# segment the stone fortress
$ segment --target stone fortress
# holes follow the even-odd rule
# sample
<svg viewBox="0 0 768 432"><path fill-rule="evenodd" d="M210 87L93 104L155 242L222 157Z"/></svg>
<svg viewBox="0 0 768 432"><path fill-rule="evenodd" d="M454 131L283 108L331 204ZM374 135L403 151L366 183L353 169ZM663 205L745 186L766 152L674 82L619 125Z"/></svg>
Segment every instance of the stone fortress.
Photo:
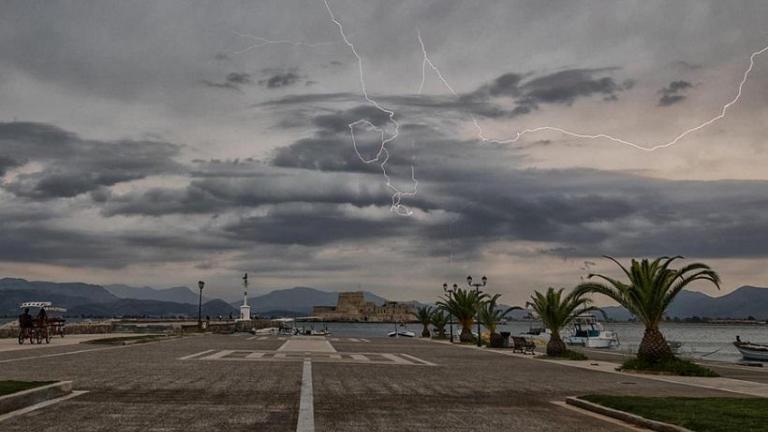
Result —
<svg viewBox="0 0 768 432"><path fill-rule="evenodd" d="M382 322L408 322L416 320L414 306L408 303L403 303L392 301L388 301L380 305L365 300L363 291L356 292L343 292L339 294L336 306L317 306L313 307L312 315L326 321Z"/></svg>

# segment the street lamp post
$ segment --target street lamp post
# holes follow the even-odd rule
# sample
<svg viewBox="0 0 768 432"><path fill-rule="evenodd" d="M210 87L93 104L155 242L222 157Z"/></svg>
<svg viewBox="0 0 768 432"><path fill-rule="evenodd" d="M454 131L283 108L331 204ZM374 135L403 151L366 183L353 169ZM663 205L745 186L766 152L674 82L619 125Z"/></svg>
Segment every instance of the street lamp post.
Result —
<svg viewBox="0 0 768 432"><path fill-rule="evenodd" d="M200 280L199 282L198 280L199 294L199 298L198 319L198 327L201 328L202 326L202 317L201 313L202 297L202 292L205 285L204 281Z"/></svg>
<svg viewBox="0 0 768 432"><path fill-rule="evenodd" d="M467 282L470 287L474 287L479 299L480 291L480 287L485 287L487 283L487 277L482 275L481 283L472 283L473 279L471 275L467 277ZM477 310L477 346L481 348L481 335L480 312L480 305L478 301Z"/></svg>
<svg viewBox="0 0 768 432"><path fill-rule="evenodd" d="M452 289L448 289L448 283L443 283L443 289L448 298L449 302L451 299L451 297L457 288L458 288L456 284L453 284ZM450 341L452 344L454 340L453 333L453 322L452 313L448 310L449 316L449 327L450 337Z"/></svg>

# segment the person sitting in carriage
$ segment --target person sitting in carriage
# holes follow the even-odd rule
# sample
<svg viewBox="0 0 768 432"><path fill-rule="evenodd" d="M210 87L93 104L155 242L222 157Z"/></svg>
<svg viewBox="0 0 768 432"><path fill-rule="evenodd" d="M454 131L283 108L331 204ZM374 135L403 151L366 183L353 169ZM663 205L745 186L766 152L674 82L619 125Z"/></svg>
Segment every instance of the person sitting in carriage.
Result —
<svg viewBox="0 0 768 432"><path fill-rule="evenodd" d="M37 317L38 324L42 327L43 326L47 323L47 313L44 307L41 307Z"/></svg>
<svg viewBox="0 0 768 432"><path fill-rule="evenodd" d="M33 326L33 319L31 315L29 313L29 308L25 308L23 313L19 316L19 325L21 329L32 328Z"/></svg>

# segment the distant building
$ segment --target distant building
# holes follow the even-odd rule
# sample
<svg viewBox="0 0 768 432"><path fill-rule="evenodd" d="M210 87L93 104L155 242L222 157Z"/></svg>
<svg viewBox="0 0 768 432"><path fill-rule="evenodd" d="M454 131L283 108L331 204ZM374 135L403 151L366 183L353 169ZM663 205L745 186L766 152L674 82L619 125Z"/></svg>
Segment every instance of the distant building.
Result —
<svg viewBox="0 0 768 432"><path fill-rule="evenodd" d="M412 321L416 319L413 305L406 303L388 301L379 306L373 302L366 302L364 296L364 292L344 292L339 294L336 306L317 306L313 307L312 315L316 316L328 321L389 322Z"/></svg>

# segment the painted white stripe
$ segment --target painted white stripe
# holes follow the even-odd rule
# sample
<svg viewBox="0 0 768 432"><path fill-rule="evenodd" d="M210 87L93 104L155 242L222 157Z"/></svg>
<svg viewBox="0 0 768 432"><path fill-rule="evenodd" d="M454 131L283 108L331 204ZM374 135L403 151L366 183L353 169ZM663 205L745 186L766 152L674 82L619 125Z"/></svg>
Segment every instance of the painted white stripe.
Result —
<svg viewBox="0 0 768 432"><path fill-rule="evenodd" d="M201 358L204 360L215 360L220 359L227 356L234 352L234 350L222 350L218 352L208 356Z"/></svg>
<svg viewBox="0 0 768 432"><path fill-rule="evenodd" d="M436 364L423 360L408 354L402 353L401 352L400 356L416 362L419 363L430 366L436 366Z"/></svg>
<svg viewBox="0 0 768 432"><path fill-rule="evenodd" d="M193 354L178 358L178 360L188 360L214 351L213 349L209 349L204 351Z"/></svg>
<svg viewBox="0 0 768 432"><path fill-rule="evenodd" d="M0 422L7 420L11 418L26 414L35 410L41 409L66 400L79 396L83 394L87 393L87 391L73 391L73 392L64 396L57 398L44 401L24 408L1 415L0 416Z"/></svg>
<svg viewBox="0 0 768 432"><path fill-rule="evenodd" d="M251 340L257 339L259 336L251 336L253 337L248 337L246 340L250 341Z"/></svg>
<svg viewBox="0 0 768 432"><path fill-rule="evenodd" d="M400 364L410 364L412 363L408 361L403 358L391 353L380 353L381 356L391 360L395 363Z"/></svg>
<svg viewBox="0 0 768 432"><path fill-rule="evenodd" d="M39 359L55 357L71 355L90 352L109 350L116 349L124 348L130 346L139 345L138 343L133 345L111 346L112 347L97 348L66 352L62 353L48 354L44 355L23 357L3 360L0 360L0 363L5 363L19 361Z"/></svg>
<svg viewBox="0 0 768 432"><path fill-rule="evenodd" d="M360 338L360 341L367 343L370 343L370 340L362 338Z"/></svg>
<svg viewBox="0 0 768 432"><path fill-rule="evenodd" d="M350 357L355 360L362 361L369 361L369 360L365 355L359 354L351 354Z"/></svg>
<svg viewBox="0 0 768 432"><path fill-rule="evenodd" d="M360 340L356 338L349 338L347 339L351 342L360 342Z"/></svg>
<svg viewBox="0 0 768 432"><path fill-rule="evenodd" d="M338 338L332 338L329 340L337 342L341 340Z"/></svg>
<svg viewBox="0 0 768 432"><path fill-rule="evenodd" d="M266 354L263 352L254 352L249 354L244 358L249 359L256 359L261 358Z"/></svg>
<svg viewBox="0 0 768 432"><path fill-rule="evenodd" d="M299 432L314 432L315 428L313 406L313 388L311 364L311 360L305 359L303 365L303 371L300 398L299 413L296 431Z"/></svg>
<svg viewBox="0 0 768 432"><path fill-rule="evenodd" d="M330 354L329 357L334 359L341 360L342 358L343 357L339 354Z"/></svg>
<svg viewBox="0 0 768 432"><path fill-rule="evenodd" d="M257 339L259 340L266 340L270 338L266 336L262 336Z"/></svg>
<svg viewBox="0 0 768 432"><path fill-rule="evenodd" d="M273 358L286 358L286 354L284 353L278 353L274 354Z"/></svg>

